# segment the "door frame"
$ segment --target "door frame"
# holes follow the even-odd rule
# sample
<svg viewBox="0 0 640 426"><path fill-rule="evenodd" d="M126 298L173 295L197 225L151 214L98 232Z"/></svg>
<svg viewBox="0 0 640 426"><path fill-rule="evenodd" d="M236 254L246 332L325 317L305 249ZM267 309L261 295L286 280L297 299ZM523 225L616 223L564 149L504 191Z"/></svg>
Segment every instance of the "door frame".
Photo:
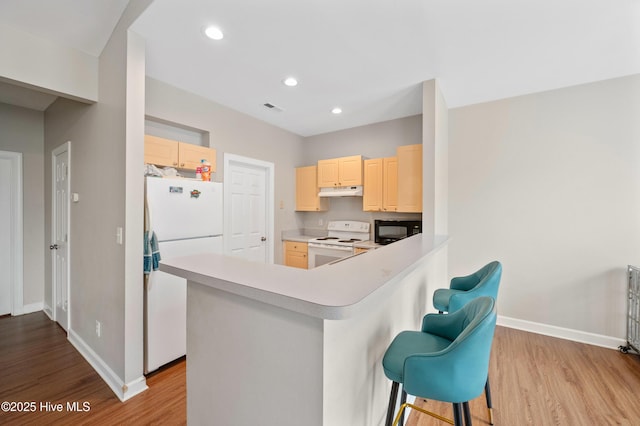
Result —
<svg viewBox="0 0 640 426"><path fill-rule="evenodd" d="M52 150L51 159L51 178L52 184L51 199L51 242L55 241L56 205L56 179L55 175L56 171L56 156L61 153L67 151L68 166L67 181L67 243L67 256L66 261L67 275L67 299L68 303L67 308L67 334L70 329L71 311L70 280L71 249L71 238L70 221L71 211L70 207L71 203L70 183L71 179L71 142L67 141ZM52 304L51 308L53 321L58 322L57 315L57 288L55 252L51 250L51 288L52 292L51 297Z"/></svg>
<svg viewBox="0 0 640 426"><path fill-rule="evenodd" d="M230 224L231 212L231 195L230 191L231 173L233 165L237 165L255 167L265 169L266 173L265 197L266 201L265 215L267 244L266 247L266 263L274 264L274 249L275 245L274 236L274 210L275 206L274 195L274 171L275 165L270 162L255 159L234 154L224 153L224 233L225 237L223 238L226 255L228 248L229 240L226 236L231 235L231 228Z"/></svg>
<svg viewBox="0 0 640 426"><path fill-rule="evenodd" d="M11 162L11 181L10 186L12 210L11 215L11 233L10 242L12 253L12 258L10 263L11 295L11 315L14 316L24 314L23 281L23 192L22 153L7 151L0 151L0 158L7 159Z"/></svg>

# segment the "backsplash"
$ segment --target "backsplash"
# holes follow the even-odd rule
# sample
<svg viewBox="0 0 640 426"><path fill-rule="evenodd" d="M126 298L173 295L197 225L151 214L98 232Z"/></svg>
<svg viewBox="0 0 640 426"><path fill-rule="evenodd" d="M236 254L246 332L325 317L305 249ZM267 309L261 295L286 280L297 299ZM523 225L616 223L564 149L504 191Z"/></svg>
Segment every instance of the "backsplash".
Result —
<svg viewBox="0 0 640 426"><path fill-rule="evenodd" d="M356 221L369 222L373 228L374 220L381 219L422 220L422 213L416 213L378 212L366 212L362 210L362 197L341 197L341 198L331 198L329 210L324 212L296 212L298 229L319 230L326 229L328 221L335 220L352 220Z"/></svg>

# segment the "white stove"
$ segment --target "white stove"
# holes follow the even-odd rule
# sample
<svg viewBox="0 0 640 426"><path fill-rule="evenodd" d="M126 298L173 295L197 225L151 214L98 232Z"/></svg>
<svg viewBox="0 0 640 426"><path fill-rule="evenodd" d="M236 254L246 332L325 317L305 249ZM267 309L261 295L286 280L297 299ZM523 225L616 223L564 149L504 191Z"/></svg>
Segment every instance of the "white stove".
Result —
<svg viewBox="0 0 640 426"><path fill-rule="evenodd" d="M350 221L330 221L327 228L329 234L325 237L320 237L309 240L308 245L308 256L309 262L308 266L310 269L316 267L333 262L333 261L353 255L355 252L354 246L356 243L370 240L370 224L366 222Z"/></svg>

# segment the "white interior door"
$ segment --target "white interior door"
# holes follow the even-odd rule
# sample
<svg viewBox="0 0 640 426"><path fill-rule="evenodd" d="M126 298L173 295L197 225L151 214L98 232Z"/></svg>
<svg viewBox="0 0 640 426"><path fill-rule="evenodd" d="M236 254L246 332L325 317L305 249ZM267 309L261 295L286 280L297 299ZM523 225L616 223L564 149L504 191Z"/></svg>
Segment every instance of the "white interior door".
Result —
<svg viewBox="0 0 640 426"><path fill-rule="evenodd" d="M225 154L225 187L224 191L225 201L225 254L242 257L248 260L269 263L273 262L273 164L252 159Z"/></svg>
<svg viewBox="0 0 640 426"><path fill-rule="evenodd" d="M53 183L52 210L52 242L50 246L52 254L52 279L54 303L54 318L64 330L68 330L69 322L69 196L70 183L69 178L70 173L69 166L70 142L55 149L52 154L52 179Z"/></svg>
<svg viewBox="0 0 640 426"><path fill-rule="evenodd" d="M22 154L13 152L0 151L0 315L12 314L18 315L23 313L23 294L22 271L23 267L22 220Z"/></svg>
<svg viewBox="0 0 640 426"><path fill-rule="evenodd" d="M12 297L11 261L12 243L11 238L12 230L11 217L12 213L11 192L11 160L4 158L0 158L0 315L11 314L12 306Z"/></svg>

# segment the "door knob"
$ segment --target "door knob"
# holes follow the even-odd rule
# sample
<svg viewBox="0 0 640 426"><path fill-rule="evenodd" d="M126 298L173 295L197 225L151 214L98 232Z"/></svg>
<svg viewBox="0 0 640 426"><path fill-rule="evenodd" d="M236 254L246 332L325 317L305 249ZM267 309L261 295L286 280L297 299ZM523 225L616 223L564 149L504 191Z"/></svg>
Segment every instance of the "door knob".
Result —
<svg viewBox="0 0 640 426"><path fill-rule="evenodd" d="M55 250L53 249L57 250L58 249L58 245L56 244L50 245L50 250Z"/></svg>
<svg viewBox="0 0 640 426"><path fill-rule="evenodd" d="M261 237L261 241L263 242L266 241L266 237L262 236L264 237Z"/></svg>

